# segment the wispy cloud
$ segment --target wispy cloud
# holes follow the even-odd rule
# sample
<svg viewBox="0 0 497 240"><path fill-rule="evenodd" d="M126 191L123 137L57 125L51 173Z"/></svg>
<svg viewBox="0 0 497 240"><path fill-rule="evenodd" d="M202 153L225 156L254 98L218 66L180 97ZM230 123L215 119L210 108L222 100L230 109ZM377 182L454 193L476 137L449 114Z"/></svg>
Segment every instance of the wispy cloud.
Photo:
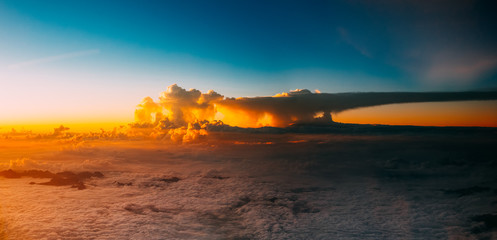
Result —
<svg viewBox="0 0 497 240"><path fill-rule="evenodd" d="M70 59L75 58L86 56L95 55L100 53L100 49L89 49L91 50L86 50L74 52L71 52L63 54L30 60L8 65L8 68L11 69L15 70L46 63L54 62L62 60Z"/></svg>
<svg viewBox="0 0 497 240"><path fill-rule="evenodd" d="M337 30L339 33L342 41L343 41L351 46L364 56L369 57L367 58L372 58L372 56L371 54L366 48L355 41L352 40L347 30L341 27L338 27Z"/></svg>
<svg viewBox="0 0 497 240"><path fill-rule="evenodd" d="M495 56L484 54L453 54L449 55L435 55L426 71L426 78L431 82L436 84L449 83L453 83L466 84L474 82L487 72L494 70L497 66L497 57Z"/></svg>

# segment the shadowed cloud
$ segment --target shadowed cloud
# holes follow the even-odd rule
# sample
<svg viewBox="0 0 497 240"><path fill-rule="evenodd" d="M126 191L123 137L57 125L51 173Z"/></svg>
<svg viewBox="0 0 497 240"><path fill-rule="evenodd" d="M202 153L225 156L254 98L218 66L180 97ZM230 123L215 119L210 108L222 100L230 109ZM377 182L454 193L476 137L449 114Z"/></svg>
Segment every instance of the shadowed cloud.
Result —
<svg viewBox="0 0 497 240"><path fill-rule="evenodd" d="M261 127L265 126L286 127L298 123L332 123L331 113L336 113L351 109L389 104L406 103L475 100L490 100L497 99L497 92L386 92L354 93L313 93L306 89L299 89L287 93L283 93L270 97L236 98L225 98L212 90L205 94L195 89L185 90L175 84L168 87L167 91L162 93L158 102L154 102L150 97L145 98L136 111L135 118L139 126L157 126L162 129L171 129L185 128L193 130L202 130L204 125L219 124L242 127Z"/></svg>

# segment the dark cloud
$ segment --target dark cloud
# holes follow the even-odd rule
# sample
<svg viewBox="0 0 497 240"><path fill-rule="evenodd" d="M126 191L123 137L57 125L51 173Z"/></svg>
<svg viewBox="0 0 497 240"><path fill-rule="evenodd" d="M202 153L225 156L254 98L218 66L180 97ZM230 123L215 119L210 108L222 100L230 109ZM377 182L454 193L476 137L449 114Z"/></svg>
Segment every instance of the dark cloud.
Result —
<svg viewBox="0 0 497 240"><path fill-rule="evenodd" d="M269 97L235 98L225 98L221 95L213 91L203 94L199 91L194 89L187 91L175 85L170 86L167 91L162 93L157 103L148 97L138 107L135 114L139 126L153 126L158 130L163 131L162 135L169 136L179 139L187 137L195 139L205 128L217 129L221 127L225 129L227 124L233 127L261 127L265 126L286 127L298 123L332 123L331 114L352 109L389 104L406 103L452 101L477 100L490 100L497 99L497 92L397 92L343 93L313 93L306 89L299 89ZM155 114L155 123L151 120Z"/></svg>

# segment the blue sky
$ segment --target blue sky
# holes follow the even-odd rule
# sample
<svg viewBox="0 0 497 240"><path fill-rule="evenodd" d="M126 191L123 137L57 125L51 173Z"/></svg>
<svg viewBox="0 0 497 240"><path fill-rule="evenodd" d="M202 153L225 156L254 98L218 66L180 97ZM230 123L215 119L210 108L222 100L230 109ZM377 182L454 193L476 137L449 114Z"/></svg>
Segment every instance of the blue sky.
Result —
<svg viewBox="0 0 497 240"><path fill-rule="evenodd" d="M296 88L318 89L325 92L370 91L446 91L497 88L497 32L495 28L495 3L491 1L438 1L434 3L414 1L324 1L21 1L11 1L0 1L0 79L11 96L27 95L53 105L65 98L83 108L86 101L102 102L100 112L109 112L108 102L115 101L115 112L120 112L138 102L142 96L155 96L169 85L176 83L184 88L213 89L229 97L270 95Z"/></svg>

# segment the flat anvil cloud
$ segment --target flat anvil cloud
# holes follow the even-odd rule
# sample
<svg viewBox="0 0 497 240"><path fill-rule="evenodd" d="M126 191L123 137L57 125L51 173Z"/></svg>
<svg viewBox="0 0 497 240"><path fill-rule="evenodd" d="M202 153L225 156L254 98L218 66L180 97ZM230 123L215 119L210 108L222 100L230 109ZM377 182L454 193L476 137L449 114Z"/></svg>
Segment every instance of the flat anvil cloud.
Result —
<svg viewBox="0 0 497 240"><path fill-rule="evenodd" d="M281 97L263 97L249 98L227 99L223 100L220 105L232 108L242 109L257 113L269 113L276 118L278 126L282 126L297 122L309 122L315 120L316 114L320 112L326 116L332 113L336 113L352 109L382 105L388 104L426 102L456 101L471 100L488 100L497 99L497 92L428 92L424 93L418 92L406 92L350 93L338 93L334 94L324 93L319 94L310 92L307 90L300 90Z"/></svg>
<svg viewBox="0 0 497 240"><path fill-rule="evenodd" d="M404 92L350 93L313 93L306 89L301 89L268 97L238 98L225 98L221 95L211 90L207 94L195 89L186 90L174 84L168 87L167 91L162 93L157 103L150 96L144 99L135 112L136 122L142 126L152 126L164 130L183 128L190 130L198 130L203 129L202 125L211 124L215 121L220 120L225 124L242 127L260 127L264 126L285 127L295 123L332 122L331 113L336 113L351 109L389 104L404 103L476 100L492 100L497 99L497 92Z"/></svg>

